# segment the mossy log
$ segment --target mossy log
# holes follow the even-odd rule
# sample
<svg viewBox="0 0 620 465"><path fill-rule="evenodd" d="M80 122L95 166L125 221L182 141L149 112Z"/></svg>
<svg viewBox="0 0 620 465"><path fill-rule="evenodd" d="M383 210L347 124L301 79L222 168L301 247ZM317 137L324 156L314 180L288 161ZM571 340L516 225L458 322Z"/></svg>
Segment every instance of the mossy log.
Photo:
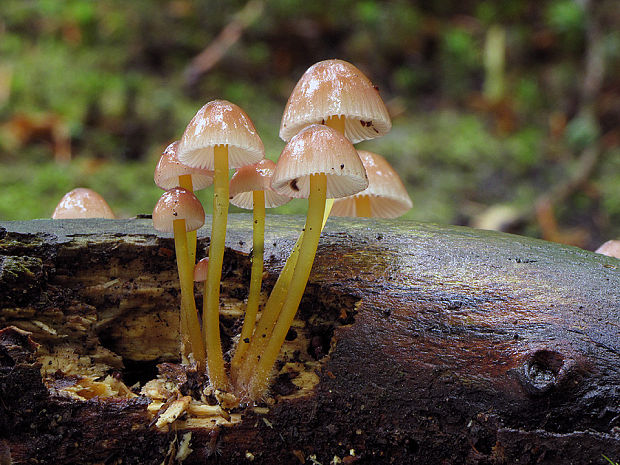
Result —
<svg viewBox="0 0 620 465"><path fill-rule="evenodd" d="M213 399L201 374L184 371L179 363L178 292L172 237L154 231L149 219L124 220L41 220L0 223L0 463L122 463L126 464L201 463L414 464L608 463L604 457L620 461L620 261L576 248L506 234L409 222L331 219L322 237L308 287L274 374L270 393L256 405L242 405L216 417L205 416ZM249 283L251 240L251 215L230 216L222 285L221 332L226 353L234 348ZM300 218L273 216L267 220L263 293L267 296L303 224ZM166 381L169 397L149 398L154 378ZM205 254L210 224L199 230L199 258ZM200 306L201 287L195 293Z"/></svg>

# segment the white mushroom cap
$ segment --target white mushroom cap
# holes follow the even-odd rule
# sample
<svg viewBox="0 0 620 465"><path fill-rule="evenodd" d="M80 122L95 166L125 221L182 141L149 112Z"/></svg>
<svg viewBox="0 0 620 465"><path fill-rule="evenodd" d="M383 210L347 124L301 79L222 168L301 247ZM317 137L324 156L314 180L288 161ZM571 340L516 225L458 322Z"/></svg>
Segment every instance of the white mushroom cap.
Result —
<svg viewBox="0 0 620 465"><path fill-rule="evenodd" d="M370 199L371 217L394 218L402 215L412 207L412 202L402 181L391 165L380 155L371 152L359 150L358 153L366 170L369 182L368 188L350 197L335 200L331 214L337 216L357 216L355 199L367 195Z"/></svg>
<svg viewBox="0 0 620 465"><path fill-rule="evenodd" d="M313 123L321 124L331 116L345 116L345 136L353 143L384 136L391 128L391 121L386 107L377 89L363 73L353 65L345 61L333 59L319 62L309 68L297 83L290 96L285 108L280 127L280 137L286 142L304 127Z"/></svg>
<svg viewBox="0 0 620 465"><path fill-rule="evenodd" d="M609 240L600 246L595 252L601 254L620 259L620 240Z"/></svg>
<svg viewBox="0 0 620 465"><path fill-rule="evenodd" d="M196 264L194 268L194 281L199 282L203 282L207 280L208 271L209 263L209 258L205 257Z"/></svg>
<svg viewBox="0 0 620 465"><path fill-rule="evenodd" d="M291 200L291 198L277 193L271 187L272 176L276 166L274 162L268 159L263 159L259 163L242 167L237 169L231 178L229 187L230 203L240 208L249 209L253 209L253 191L264 191L266 208L274 208L285 204Z"/></svg>
<svg viewBox="0 0 620 465"><path fill-rule="evenodd" d="M99 193L87 188L76 188L64 195L56 207L52 215L53 220L54 219L100 218L113 219L116 217L107 203Z"/></svg>
<svg viewBox="0 0 620 465"><path fill-rule="evenodd" d="M337 131L327 126L316 124L303 129L287 143L280 156L273 175L272 188L279 193L294 198L309 198L310 175L322 173L327 175L327 198L339 198L354 194L366 188L368 184L367 176L361 161L352 143Z"/></svg>
<svg viewBox="0 0 620 465"><path fill-rule="evenodd" d="M214 100L204 105L190 121L180 141L177 153L179 161L189 166L202 168L210 170L214 170L214 146L219 145L228 145L229 168L236 168L257 162L264 158L264 146L252 122L246 113L239 106L224 100Z"/></svg>
<svg viewBox="0 0 620 465"><path fill-rule="evenodd" d="M191 231L196 230L204 224L205 216L203 208L200 202L193 193L183 188L175 187L163 193L156 205L153 211L153 225L156 230L164 232L173 232L173 221L179 219L185 219L186 227L186 231Z"/></svg>
<svg viewBox="0 0 620 465"><path fill-rule="evenodd" d="M154 181L156 185L162 189L166 190L179 186L179 176L186 175L191 175L192 179L193 189L195 191L206 188L212 184L214 175L213 171L199 168L193 168L183 164L177 159L177 152L179 141L175 141L169 145L164 151L155 169L154 176Z"/></svg>

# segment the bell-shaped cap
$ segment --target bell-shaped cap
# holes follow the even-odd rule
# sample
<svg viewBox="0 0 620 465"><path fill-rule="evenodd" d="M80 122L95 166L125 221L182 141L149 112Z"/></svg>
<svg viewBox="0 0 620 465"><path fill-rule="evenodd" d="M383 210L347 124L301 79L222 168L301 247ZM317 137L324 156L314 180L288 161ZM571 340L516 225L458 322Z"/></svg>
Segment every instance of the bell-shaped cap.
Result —
<svg viewBox="0 0 620 465"><path fill-rule="evenodd" d="M205 216L203 208L200 202L193 193L183 188L175 187L163 193L154 208L152 216L154 228L159 231L166 232L173 232L174 228L173 224L174 220L185 219L186 231L198 230L204 224Z"/></svg>
<svg viewBox="0 0 620 465"><path fill-rule="evenodd" d="M321 173L327 175L327 198L338 198L352 195L366 188L368 184L367 176L361 161L352 143L337 131L327 126L316 124L307 127L294 136L286 145L279 158L272 178L272 188L279 193L294 198L308 198L310 185L310 175Z"/></svg>
<svg viewBox="0 0 620 465"><path fill-rule="evenodd" d="M229 187L230 203L240 208L249 209L253 209L253 191L264 191L266 208L274 208L285 204L291 200L291 198L277 193L271 187L272 176L276 166L274 162L268 159L264 159L255 164L242 167L237 169L231 178Z"/></svg>
<svg viewBox="0 0 620 465"><path fill-rule="evenodd" d="M107 203L99 193L87 188L76 188L64 195L56 207L52 215L53 220L54 219L100 218L113 219L116 217Z"/></svg>
<svg viewBox="0 0 620 465"><path fill-rule="evenodd" d="M194 270L194 282L203 282L207 280L208 271L209 263L209 257L204 257L195 265Z"/></svg>
<svg viewBox="0 0 620 465"><path fill-rule="evenodd" d="M209 186L213 183L214 171L198 168L193 168L183 164L178 159L177 152L179 141L174 141L164 151L157 164L154 173L154 181L157 186L164 190L179 186L179 176L186 175L191 175L192 179L193 190L195 191L203 189Z"/></svg>
<svg viewBox="0 0 620 465"><path fill-rule="evenodd" d="M384 136L391 128L391 121L386 107L377 89L361 71L353 65L345 61L333 59L319 62L310 67L297 83L290 96L285 108L280 127L280 137L287 142L304 127L313 124L323 124L331 116L345 116L345 136L353 143Z"/></svg>
<svg viewBox="0 0 620 465"><path fill-rule="evenodd" d="M212 170L214 169L214 147L218 145L228 145L228 152L229 168L236 168L257 162L264 158L264 146L249 116L239 106L224 100L214 100L204 105L192 119L186 128L179 144L177 155L180 162L189 166Z"/></svg>
<svg viewBox="0 0 620 465"><path fill-rule="evenodd" d="M369 183L367 188L351 197L339 199L334 202L331 214L335 216L357 216L355 199L362 196L368 196L370 201L371 217L394 218L402 215L412 207L412 202L402 181L391 165L380 155L371 152L359 150L358 153L366 170Z"/></svg>

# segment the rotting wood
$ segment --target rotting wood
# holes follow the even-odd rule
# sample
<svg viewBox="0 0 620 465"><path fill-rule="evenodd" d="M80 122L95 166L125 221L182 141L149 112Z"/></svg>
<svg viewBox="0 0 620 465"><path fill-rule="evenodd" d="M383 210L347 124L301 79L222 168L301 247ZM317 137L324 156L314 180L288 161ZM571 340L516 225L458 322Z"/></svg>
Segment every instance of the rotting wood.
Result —
<svg viewBox="0 0 620 465"><path fill-rule="evenodd" d="M178 294L172 238L155 232L148 219L40 221L0 223L0 329L0 380L0 463L173 463L184 458L183 463L375 463L605 463L602 454L618 461L620 452L620 261L575 248L505 234L408 222L331 219L322 238L310 281L270 395L260 405L230 410L226 415L208 404L215 394L203 391L204 377L178 367ZM232 349L249 281L249 254L252 236L250 215L233 215L230 219L222 287L224 351ZM263 290L267 295L301 227L301 218L268 217L265 244L266 281ZM207 246L208 223L200 232L199 256Z"/></svg>

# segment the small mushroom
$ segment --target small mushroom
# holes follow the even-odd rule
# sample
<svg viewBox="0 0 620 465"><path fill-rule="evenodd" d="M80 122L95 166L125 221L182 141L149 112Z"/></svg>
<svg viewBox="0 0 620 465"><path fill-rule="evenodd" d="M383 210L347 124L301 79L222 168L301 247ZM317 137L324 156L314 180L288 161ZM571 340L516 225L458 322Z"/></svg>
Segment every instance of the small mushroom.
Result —
<svg viewBox="0 0 620 465"><path fill-rule="evenodd" d="M205 282L207 279L209 263L208 256L200 260L196 264L194 268L194 282Z"/></svg>
<svg viewBox="0 0 620 465"><path fill-rule="evenodd" d="M231 371L234 377L248 346L244 341L249 339L252 335L256 321L262 280L263 266L265 214L265 208L274 208L289 202L291 198L277 193L270 187L275 165L274 161L263 159L259 163L242 167L236 170L230 182L230 202L237 207L253 210L253 242L251 259L252 263L250 285L245 315L238 346L231 362Z"/></svg>
<svg viewBox="0 0 620 465"><path fill-rule="evenodd" d="M207 360L210 382L215 389L225 389L228 385L220 339L219 322L219 305L220 283L225 243L229 196L229 169L255 163L264 158L264 146L252 122L246 113L236 105L224 100L215 100L204 105L192 119L185 130L178 147L177 154L179 161L189 166L214 170L214 189L212 230L209 257L210 262L203 308L203 329L207 352Z"/></svg>
<svg viewBox="0 0 620 465"><path fill-rule="evenodd" d="M194 194L183 188L176 187L165 192L160 198L153 211L153 225L156 230L174 234L177 263L181 292L181 327L187 326L188 334L182 334L184 343L188 343L200 370L205 368L205 352L202 340L200 326L195 304L193 280L193 267L188 258L187 232L200 228L204 223L205 214L201 204Z"/></svg>
<svg viewBox="0 0 620 465"><path fill-rule="evenodd" d="M337 216L395 218L402 215L412 207L412 202L402 181L391 165L380 155L371 152L358 150L359 155L366 170L369 182L368 186L365 190L354 195L336 200L332 210L332 215Z"/></svg>
<svg viewBox="0 0 620 465"><path fill-rule="evenodd" d="M268 383L270 373L296 313L305 289L317 248L322 227L326 198L336 198L354 194L366 188L368 181L361 161L353 145L337 131L329 127L315 124L304 129L289 141L281 154L275 169L271 188L282 194L298 198L308 198L309 204L303 239L287 295L274 328L263 351L261 345L262 336L253 338L252 345L248 350L248 355L240 373L240 386L247 387L247 395L254 400L262 394ZM248 363L257 362L250 380L246 369ZM339 168L342 163L347 169ZM294 179L296 188L291 187Z"/></svg>
<svg viewBox="0 0 620 465"><path fill-rule="evenodd" d="M183 164L178 160L177 153L179 141L175 141L168 145L161 156L156 166L154 173L154 182L160 189L167 190L176 187L181 187L191 192L194 192L205 188L213 184L214 172L200 168L193 168ZM189 259L192 264L195 263L196 249L196 231L189 231L188 235Z"/></svg>
<svg viewBox="0 0 620 465"><path fill-rule="evenodd" d="M115 217L110 207L100 194L88 188L76 188L65 194L56 207L52 215L52 219L68 219L91 218L97 218L114 219Z"/></svg>
<svg viewBox="0 0 620 465"><path fill-rule="evenodd" d="M620 240L609 240L600 246L595 252L601 254L620 259Z"/></svg>
<svg viewBox="0 0 620 465"><path fill-rule="evenodd" d="M311 124L327 124L340 132L354 144L361 141L376 138L386 134L391 128L391 122L387 109L376 88L372 83L357 67L346 61L334 59L319 62L310 67L300 79L291 93L285 108L280 127L280 137L287 142L302 129Z"/></svg>

